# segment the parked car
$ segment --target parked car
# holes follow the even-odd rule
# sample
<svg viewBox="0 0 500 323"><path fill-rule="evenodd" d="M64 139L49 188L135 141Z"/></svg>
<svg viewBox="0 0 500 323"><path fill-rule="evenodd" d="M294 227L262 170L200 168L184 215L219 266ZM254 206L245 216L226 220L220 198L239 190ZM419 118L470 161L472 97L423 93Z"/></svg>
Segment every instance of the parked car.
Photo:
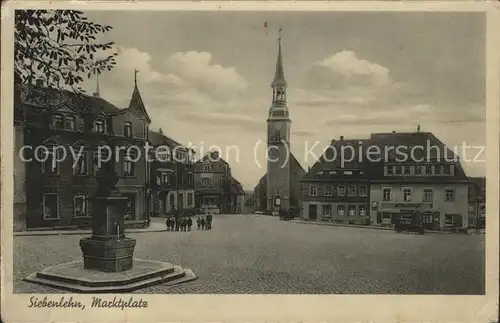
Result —
<svg viewBox="0 0 500 323"><path fill-rule="evenodd" d="M424 229L421 215L417 211L413 213L403 214L396 219L394 227L396 232L400 233L404 231L409 232L416 232L420 234L424 234Z"/></svg>

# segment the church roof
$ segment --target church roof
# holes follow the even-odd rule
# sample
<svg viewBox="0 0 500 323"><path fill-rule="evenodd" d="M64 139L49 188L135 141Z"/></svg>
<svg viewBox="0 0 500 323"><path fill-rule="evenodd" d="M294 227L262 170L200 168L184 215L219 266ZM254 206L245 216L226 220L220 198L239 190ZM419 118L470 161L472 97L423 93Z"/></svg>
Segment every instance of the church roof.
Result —
<svg viewBox="0 0 500 323"><path fill-rule="evenodd" d="M278 45L278 54L277 58L276 65L275 75L271 86L274 87L278 86L282 86L287 87L287 83L284 75L283 62L282 57L281 40L279 40Z"/></svg>

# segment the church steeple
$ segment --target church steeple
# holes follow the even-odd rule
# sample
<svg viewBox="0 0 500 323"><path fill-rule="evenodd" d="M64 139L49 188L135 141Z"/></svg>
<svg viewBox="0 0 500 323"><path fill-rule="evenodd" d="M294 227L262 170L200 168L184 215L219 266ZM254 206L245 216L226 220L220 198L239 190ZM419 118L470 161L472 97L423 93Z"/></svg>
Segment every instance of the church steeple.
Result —
<svg viewBox="0 0 500 323"><path fill-rule="evenodd" d="M278 43L278 53L274 78L271 86L273 89L273 103L286 103L286 93L287 83L284 74L281 40L282 40L281 33L283 29L279 27L278 34L279 32Z"/></svg>

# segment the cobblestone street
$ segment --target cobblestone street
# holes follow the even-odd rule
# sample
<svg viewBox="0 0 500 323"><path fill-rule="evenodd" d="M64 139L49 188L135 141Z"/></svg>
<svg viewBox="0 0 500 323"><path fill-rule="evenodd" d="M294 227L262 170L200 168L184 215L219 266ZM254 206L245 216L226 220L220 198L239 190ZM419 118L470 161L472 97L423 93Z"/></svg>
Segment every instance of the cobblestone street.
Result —
<svg viewBox="0 0 500 323"><path fill-rule="evenodd" d="M428 234L424 235L398 234L392 231L296 224L282 221L274 217L247 215L215 216L212 231L166 232L132 234L128 236L137 239L135 258L169 262L193 269L198 277L197 281L170 287L159 285L136 291L136 293L234 293L243 294L266 293L325 293L329 294L370 293L388 294L395 293L484 294L484 235L442 234ZM61 293L56 290L21 281L29 274L45 267L82 259L79 247L80 235L62 235L58 236L14 236L14 280L15 292L30 293Z"/></svg>

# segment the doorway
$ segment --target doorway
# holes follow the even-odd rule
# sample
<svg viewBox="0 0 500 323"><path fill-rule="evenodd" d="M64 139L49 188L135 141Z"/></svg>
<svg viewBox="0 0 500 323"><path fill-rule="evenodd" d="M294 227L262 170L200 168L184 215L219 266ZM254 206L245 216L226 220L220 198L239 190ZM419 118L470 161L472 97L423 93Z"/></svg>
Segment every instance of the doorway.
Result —
<svg viewBox="0 0 500 323"><path fill-rule="evenodd" d="M317 219L317 205L315 204L310 204L309 207L309 220L314 221L318 220Z"/></svg>

